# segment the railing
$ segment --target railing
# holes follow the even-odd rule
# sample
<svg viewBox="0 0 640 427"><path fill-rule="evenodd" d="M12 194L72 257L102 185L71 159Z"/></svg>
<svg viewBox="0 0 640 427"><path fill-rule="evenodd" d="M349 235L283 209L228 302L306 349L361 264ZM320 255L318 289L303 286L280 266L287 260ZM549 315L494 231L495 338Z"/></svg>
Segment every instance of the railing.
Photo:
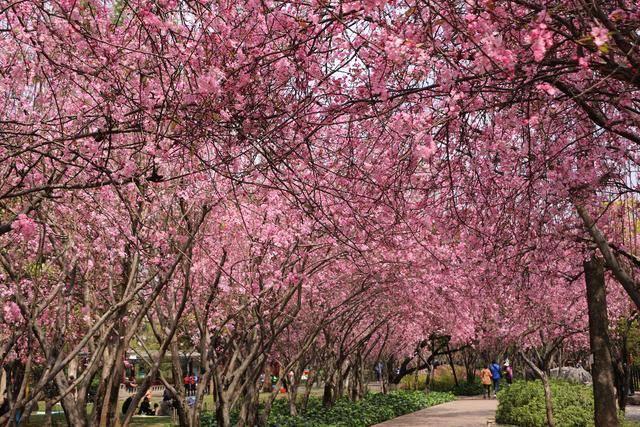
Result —
<svg viewBox="0 0 640 427"><path fill-rule="evenodd" d="M120 394L125 396L135 394L137 390L137 387L132 387L125 384L120 384ZM148 391L150 391L153 396L161 396L164 394L165 388L163 385L155 385L150 387Z"/></svg>
<svg viewBox="0 0 640 427"><path fill-rule="evenodd" d="M630 369L630 382L631 392L640 391L640 366L632 365Z"/></svg>
<svg viewBox="0 0 640 427"><path fill-rule="evenodd" d="M133 387L129 385L125 384L120 384L120 390L119 392L121 397L127 397L136 393L137 391L137 387ZM148 391L152 393L150 394L155 397L162 396L164 395L165 388L164 385L155 385L150 387ZM186 396L193 396L197 393L195 387L188 387L186 391ZM209 394L209 387L207 386L204 391L204 395Z"/></svg>

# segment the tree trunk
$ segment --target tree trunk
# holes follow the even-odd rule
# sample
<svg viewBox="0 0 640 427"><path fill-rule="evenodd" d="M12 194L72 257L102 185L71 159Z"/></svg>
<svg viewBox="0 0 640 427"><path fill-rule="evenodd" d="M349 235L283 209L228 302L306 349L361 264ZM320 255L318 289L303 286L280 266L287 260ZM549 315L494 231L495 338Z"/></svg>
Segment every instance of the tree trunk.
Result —
<svg viewBox="0 0 640 427"><path fill-rule="evenodd" d="M249 379L243 394L243 398L238 425L241 427L246 426L251 427L257 425L258 417L258 406L259 398L258 393L257 376L253 372L249 372L248 375Z"/></svg>
<svg viewBox="0 0 640 427"><path fill-rule="evenodd" d="M298 384L294 383L289 385L289 411L290 415L294 417L298 415L297 404Z"/></svg>
<svg viewBox="0 0 640 427"><path fill-rule="evenodd" d="M199 427L200 425L200 416L201 412L198 410L191 410L189 416L189 427Z"/></svg>
<svg viewBox="0 0 640 427"><path fill-rule="evenodd" d="M448 342L447 344L447 354L448 358L455 384L456 388L459 385L457 376L454 363L453 362L452 355L449 346Z"/></svg>
<svg viewBox="0 0 640 427"><path fill-rule="evenodd" d="M302 401L302 406L301 408L302 412L305 412L308 405L309 399L312 389L314 382L315 384L316 375L313 370L310 370L308 375L306 384L305 385L305 390Z"/></svg>
<svg viewBox="0 0 640 427"><path fill-rule="evenodd" d="M552 396L549 379L547 373L541 369L530 359L525 355L524 351L520 351L519 353L522 358L542 381L544 391L545 399L545 404L547 423L548 427L554 427L555 423L553 413Z"/></svg>
<svg viewBox="0 0 640 427"><path fill-rule="evenodd" d="M358 391L359 399L362 399L367 394L368 390L367 382L366 382L364 362L360 359L360 367L358 373Z"/></svg>
<svg viewBox="0 0 640 427"><path fill-rule="evenodd" d="M264 379L262 385L262 392L268 393L272 392L271 373L271 367L269 363L265 364L265 368L263 370Z"/></svg>
<svg viewBox="0 0 640 427"><path fill-rule="evenodd" d="M615 360L614 364L615 382L616 386L618 403L618 408L624 412L626 408L630 387L630 377L629 354L628 342L630 325L628 325L621 337L619 358L616 358L615 353L611 355Z"/></svg>
<svg viewBox="0 0 640 427"><path fill-rule="evenodd" d="M471 384L476 381L475 368L475 364L477 356L476 357L475 352L470 349L463 349L462 355L465 367L466 379L466 383Z"/></svg>
<svg viewBox="0 0 640 427"><path fill-rule="evenodd" d="M552 396L550 384L549 379L545 372L542 372L542 375L540 375L544 390L545 398L545 407L546 411L547 423L548 427L554 427L555 423L553 413Z"/></svg>
<svg viewBox="0 0 640 427"><path fill-rule="evenodd" d="M53 425L52 420L52 401L48 398L45 402L45 425L46 427L50 427Z"/></svg>
<svg viewBox="0 0 640 427"><path fill-rule="evenodd" d="M605 281L603 261L592 257L589 261L585 261L583 265L585 274L589 323L590 345L594 360L592 371L593 381L595 422L596 426L618 426L613 368L608 339L608 322Z"/></svg>
<svg viewBox="0 0 640 427"><path fill-rule="evenodd" d="M429 366L429 371L428 369L427 377L425 380L425 391L431 391L431 386L434 374L435 368L432 362Z"/></svg>
<svg viewBox="0 0 640 427"><path fill-rule="evenodd" d="M332 379L333 375L328 375L325 381L322 400L323 406L327 408L332 406L333 402L333 388Z"/></svg>
<svg viewBox="0 0 640 427"><path fill-rule="evenodd" d="M229 393L225 390L225 386L218 373L213 373L212 377L214 378L215 390L215 397L214 401L216 410L217 427L231 427L230 416L230 409L231 405Z"/></svg>
<svg viewBox="0 0 640 427"><path fill-rule="evenodd" d="M84 396L74 396L72 392L63 397L60 401L67 421L70 425L82 427L84 426L91 425L86 409L85 399ZM59 389L61 390L67 387L68 383L65 379L64 373L60 372L55 376L55 381Z"/></svg>
<svg viewBox="0 0 640 427"><path fill-rule="evenodd" d="M219 393L215 402L217 426L222 427L231 427L229 406L225 399L219 397L221 393Z"/></svg>

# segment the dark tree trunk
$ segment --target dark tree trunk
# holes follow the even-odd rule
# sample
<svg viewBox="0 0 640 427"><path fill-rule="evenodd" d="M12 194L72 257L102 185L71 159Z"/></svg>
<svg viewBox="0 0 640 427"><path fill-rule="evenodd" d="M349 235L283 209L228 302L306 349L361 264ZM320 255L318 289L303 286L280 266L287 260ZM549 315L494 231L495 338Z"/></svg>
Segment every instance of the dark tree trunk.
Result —
<svg viewBox="0 0 640 427"><path fill-rule="evenodd" d="M452 373L456 387L459 385L454 363L453 362L452 354L448 342L447 345L447 354Z"/></svg>
<svg viewBox="0 0 640 427"><path fill-rule="evenodd" d="M259 393L257 381L252 372L248 375L250 378L243 394L243 400L240 413L240 417L238 423L239 426L253 426L257 425L258 419Z"/></svg>
<svg viewBox="0 0 640 427"><path fill-rule="evenodd" d="M314 384L316 379L316 375L314 370L310 370L308 376L307 381L305 385L305 389L302 401L302 412L306 412L307 407L308 405L309 399L313 385Z"/></svg>
<svg viewBox="0 0 640 427"><path fill-rule="evenodd" d="M584 265L589 321L590 345L594 360L592 371L593 381L595 422L596 426L618 426L613 367L608 338L608 321L604 272L604 266L602 260L592 257L589 261L585 261Z"/></svg>
<svg viewBox="0 0 640 427"><path fill-rule="evenodd" d="M468 348L463 350L462 355L463 361L465 366L466 382L469 384L476 382L475 367L477 356L474 350Z"/></svg>
<svg viewBox="0 0 640 427"><path fill-rule="evenodd" d="M49 427L53 425L52 420L52 401L48 398L45 402L45 426Z"/></svg>
<svg viewBox="0 0 640 427"><path fill-rule="evenodd" d="M323 406L327 408L332 406L334 401L334 375L335 374L331 373L326 374L323 392L323 396L322 400Z"/></svg>
<svg viewBox="0 0 640 427"><path fill-rule="evenodd" d="M216 409L216 415L217 425L221 427L231 427L230 414L229 408L228 404L224 398L220 398L220 394L218 394L219 401L217 399L215 403Z"/></svg>

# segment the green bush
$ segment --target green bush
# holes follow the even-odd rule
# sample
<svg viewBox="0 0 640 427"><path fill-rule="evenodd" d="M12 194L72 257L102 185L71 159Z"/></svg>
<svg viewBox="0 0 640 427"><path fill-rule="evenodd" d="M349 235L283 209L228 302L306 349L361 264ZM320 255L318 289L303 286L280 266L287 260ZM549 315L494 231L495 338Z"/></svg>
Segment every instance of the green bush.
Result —
<svg viewBox="0 0 640 427"><path fill-rule="evenodd" d="M450 392L458 396L473 396L483 394L483 389L478 378L474 378L474 382L470 384L463 379L466 376L459 376L459 383L456 387L454 378L451 371L448 366L443 369L438 370L431 383L431 390L441 392ZM426 373L420 373L417 377L417 383L415 375L408 375L402 378L401 383L402 389L415 390L426 390ZM456 371L462 368L457 367Z"/></svg>
<svg viewBox="0 0 640 427"><path fill-rule="evenodd" d="M460 382L458 386L454 386L451 390L452 393L457 396L474 396L483 394L483 388L482 384L478 381L474 381L473 383Z"/></svg>
<svg viewBox="0 0 640 427"><path fill-rule="evenodd" d="M510 386L502 389L498 394L499 405L496 414L496 421L499 423L530 427L546 426L546 414L543 385L540 380L535 381L516 381ZM568 426L576 427L583 426L593 426L593 394L592 387L558 380L551 380L552 402L555 422L557 427Z"/></svg>
<svg viewBox="0 0 640 427"><path fill-rule="evenodd" d="M431 382L431 390L433 391L450 392L448 391L454 392L454 388L456 388L455 381L452 371L448 365L441 365L435 370L433 378ZM465 381L466 374L463 367L456 366L456 372L459 384L458 387L459 389Z"/></svg>
<svg viewBox="0 0 640 427"><path fill-rule="evenodd" d="M362 427L373 425L401 415L453 400L454 396L449 393L432 393L426 394L420 391L394 391L385 395L380 393L368 394L361 400L357 402L352 402L347 399L340 399L332 408L323 408L320 398L311 398L306 412L297 417L291 417L288 413L288 409L284 398L280 404L273 407L269 418L269 426L285 426L289 427L299 426L312 427L329 426Z"/></svg>
<svg viewBox="0 0 640 427"><path fill-rule="evenodd" d="M306 411L297 417L289 416L287 399L278 399L274 401L268 421L268 426L275 427L364 427L374 425L401 415L456 399L451 393L445 393L433 392L426 394L420 391L394 391L385 395L380 393L368 394L360 401L352 402L345 398L338 400L332 408L323 408L321 398L311 397ZM215 418L212 413L203 413L201 419L201 425L207 427L216 425ZM232 412L232 424L237 419Z"/></svg>
<svg viewBox="0 0 640 427"><path fill-rule="evenodd" d="M417 382L415 375L407 375L402 378L400 382L402 388L408 390L425 390L426 387L425 382L426 384L427 373L419 373L417 377Z"/></svg>

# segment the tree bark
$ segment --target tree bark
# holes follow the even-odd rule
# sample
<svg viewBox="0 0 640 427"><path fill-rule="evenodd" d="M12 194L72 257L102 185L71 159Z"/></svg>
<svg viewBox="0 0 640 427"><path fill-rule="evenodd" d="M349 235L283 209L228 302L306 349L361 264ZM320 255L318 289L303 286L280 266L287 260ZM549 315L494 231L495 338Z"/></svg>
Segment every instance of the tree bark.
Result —
<svg viewBox="0 0 640 427"><path fill-rule="evenodd" d="M230 410L228 402L226 400L226 396L223 396L223 393L217 393L216 400L215 399L216 415L217 425L221 427L231 427L230 414Z"/></svg>
<svg viewBox="0 0 640 427"><path fill-rule="evenodd" d="M593 257L583 264L585 276L589 322L590 345L594 360L592 372L593 380L595 422L596 426L618 426L613 367L609 346L608 331L608 322L605 281L604 276L604 265L602 260Z"/></svg>
<svg viewBox="0 0 640 427"><path fill-rule="evenodd" d="M447 351L447 354L452 373L454 380L456 388L459 384L455 368L452 357L452 353L450 349L448 342L446 347Z"/></svg>
<svg viewBox="0 0 640 427"><path fill-rule="evenodd" d="M333 374L329 374L325 380L322 402L324 407L327 408L331 407L333 403L333 394L334 388L333 383Z"/></svg>
<svg viewBox="0 0 640 427"><path fill-rule="evenodd" d="M542 372L541 379L543 385L545 397L545 407L546 411L547 423L549 427L555 427L555 422L553 414L552 396L550 384L548 377L546 373Z"/></svg>
<svg viewBox="0 0 640 427"><path fill-rule="evenodd" d="M53 402L49 399L48 398L45 402L45 425L46 427L50 427L53 425L52 420L52 404Z"/></svg>
<svg viewBox="0 0 640 427"><path fill-rule="evenodd" d="M249 427L257 425L258 417L259 395L257 380L259 373L250 372L247 374L248 380L243 393L243 399L239 416L239 420L237 425L242 427L244 426Z"/></svg>
<svg viewBox="0 0 640 427"><path fill-rule="evenodd" d="M305 385L305 389L302 401L302 406L301 408L303 412L305 412L307 408L309 400L313 385L315 382L316 378L316 374L314 370L310 370L308 376L307 381Z"/></svg>
<svg viewBox="0 0 640 427"><path fill-rule="evenodd" d="M541 380L543 385L545 398L545 406L547 422L548 427L555 427L555 422L553 414L552 396L549 379L547 373L542 369L537 366L530 358L525 355L524 351L520 351L519 353L522 358L529 366Z"/></svg>

